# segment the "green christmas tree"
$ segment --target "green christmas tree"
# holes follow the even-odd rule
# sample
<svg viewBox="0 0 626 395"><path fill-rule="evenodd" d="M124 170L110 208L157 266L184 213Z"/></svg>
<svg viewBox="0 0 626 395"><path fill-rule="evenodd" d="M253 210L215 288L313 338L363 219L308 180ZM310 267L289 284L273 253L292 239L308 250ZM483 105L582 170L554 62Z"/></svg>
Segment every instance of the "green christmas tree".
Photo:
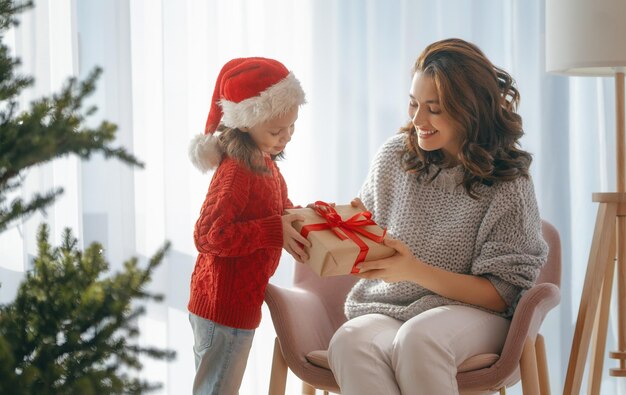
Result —
<svg viewBox="0 0 626 395"><path fill-rule="evenodd" d="M17 24L16 14L32 6L31 2L21 3L9 0L0 0L0 103L0 232L6 229L11 222L29 215L50 205L63 192L61 188L34 195L28 202L18 198L8 202L7 195L22 186L23 179L21 175L27 168L70 154L75 154L86 160L95 152L104 154L107 158L112 157L134 166L143 166L137 159L123 148L110 147L115 138L117 126L104 120L97 128L85 127L85 119L96 111L96 107L82 108L84 100L94 91L96 81L102 72L98 67L81 83L72 77L58 94L40 99L33 103L28 111L19 111L18 99L21 91L33 84L33 78L16 74L16 69L19 65L19 60L11 57L10 51L4 42L5 33L11 27Z"/></svg>
<svg viewBox="0 0 626 395"><path fill-rule="evenodd" d="M34 263L34 269L22 284L14 302L0 308L0 394L136 394L159 387L129 376L128 370L142 368L138 358L142 353L157 358L172 358L172 352L150 348L143 348L131 343L130 339L136 338L139 333L135 323L136 319L144 310L140 307L131 308L131 301L138 299L151 299L160 300L160 296L147 293L143 289L155 267L161 262L168 245L152 257L146 269L139 268L136 258L125 262L123 271L115 275L101 276L109 270L99 243L93 243L82 252L76 248L77 241L67 229L60 247L53 248L48 242L48 227L40 226L38 237L38 255Z"/></svg>
<svg viewBox="0 0 626 395"><path fill-rule="evenodd" d="M77 247L77 240L67 228L61 245L55 248L49 244L49 229L41 224L38 235L38 253L33 268L20 285L16 299L12 303L0 306L0 394L106 394L141 393L159 386L139 379L136 373L141 367L139 357L145 355L159 359L171 359L175 355L171 351L139 346L131 341L138 337L137 319L145 310L134 301L143 300L160 300L162 296L149 293L144 290L169 247L168 243L155 254L143 269L134 258L127 261L120 273L110 273L101 245L94 243L81 252ZM0 0L0 232L5 231L11 224L51 205L62 192L60 188L36 194L26 201L19 197L9 200L10 194L22 186L23 174L34 166L71 154L87 159L94 153L117 159L131 166L143 166L134 156L121 147L113 147L117 126L105 121L95 128L86 127L86 119L96 111L95 106L83 110L83 101L93 92L101 70L96 68L83 82L70 78L59 93L33 102L28 110L19 110L18 95L34 83L32 78L18 74L19 60L13 57L4 42L6 31L18 23L17 15L32 6L31 2Z"/></svg>

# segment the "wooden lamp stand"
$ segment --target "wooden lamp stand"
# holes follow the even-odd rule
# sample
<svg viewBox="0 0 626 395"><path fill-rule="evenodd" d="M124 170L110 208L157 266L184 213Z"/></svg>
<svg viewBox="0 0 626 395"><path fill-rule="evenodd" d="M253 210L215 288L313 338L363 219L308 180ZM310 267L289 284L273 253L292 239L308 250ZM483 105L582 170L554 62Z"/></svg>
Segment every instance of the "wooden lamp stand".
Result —
<svg viewBox="0 0 626 395"><path fill-rule="evenodd" d="M599 394L601 381L611 298L615 269L617 264L618 310L618 351L610 352L610 357L619 360L619 367L610 369L610 375L615 376L626 377L626 184L625 177L626 165L625 158L624 71L615 73L616 109L616 129L617 193L593 193L593 201L599 203L598 210L589 258L573 340L563 395L579 395L590 341L593 337L588 394Z"/></svg>

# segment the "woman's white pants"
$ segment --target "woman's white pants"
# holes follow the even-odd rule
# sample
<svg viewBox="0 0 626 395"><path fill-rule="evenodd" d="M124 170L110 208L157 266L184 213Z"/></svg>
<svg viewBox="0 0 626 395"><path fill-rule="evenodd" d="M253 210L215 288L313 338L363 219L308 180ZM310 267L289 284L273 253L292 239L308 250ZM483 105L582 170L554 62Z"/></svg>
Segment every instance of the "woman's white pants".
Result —
<svg viewBox="0 0 626 395"><path fill-rule="evenodd" d="M364 315L348 321L334 334L329 347L329 363L340 387L342 395L400 395L455 395L459 393L456 381L457 366L472 356L485 353L499 353L503 347L510 321L496 315L468 306L442 306L422 313L405 322L380 314Z"/></svg>

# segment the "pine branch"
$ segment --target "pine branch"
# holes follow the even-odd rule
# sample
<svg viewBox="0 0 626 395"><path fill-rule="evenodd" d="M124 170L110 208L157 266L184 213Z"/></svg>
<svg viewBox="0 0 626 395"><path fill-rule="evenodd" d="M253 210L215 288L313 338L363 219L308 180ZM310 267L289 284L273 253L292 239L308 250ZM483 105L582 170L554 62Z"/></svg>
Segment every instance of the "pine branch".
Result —
<svg viewBox="0 0 626 395"><path fill-rule="evenodd" d="M8 47L4 44L0 44L0 101L3 102L7 101L8 107L4 111L0 112L1 120L3 121L7 119L13 114L15 109L14 104L14 98L16 98L22 90L32 85L34 79L27 77L14 75L14 71L20 64L20 60L11 58Z"/></svg>
<svg viewBox="0 0 626 395"><path fill-rule="evenodd" d="M81 84L75 79L70 79L62 91L51 99L43 98L33 103L31 112L24 112L14 120L0 124L0 187L8 180L24 169L73 153L84 159L89 159L92 153L99 152L108 158L114 157L128 164L143 167L142 163L123 148L113 148L108 146L113 142L117 128L114 124L104 121L96 128L85 127L86 117L93 112L93 108L88 109L82 113L78 111L81 107L85 98L93 92L96 80L101 73L101 69L97 68Z"/></svg>
<svg viewBox="0 0 626 395"><path fill-rule="evenodd" d="M48 243L49 233L47 225L41 225L38 236L39 253L34 262L34 269L20 286L16 300L11 304L0 307L0 394L9 388L21 388L24 394L49 392L58 393L141 393L158 386L130 378L121 371L141 369L140 356L169 360L174 357L173 351L139 346L131 341L139 336L136 321L145 311L143 306L134 306L132 301L143 298L153 299L156 295L145 292L144 288L169 248L168 242L150 259L145 268L141 268L135 258L127 260L122 271L113 275L105 276L109 266L102 253L102 247L96 242L82 251L78 250L77 241L68 229L64 232L63 241L59 247L53 247Z"/></svg>
<svg viewBox="0 0 626 395"><path fill-rule="evenodd" d="M11 27L17 25L19 21L15 17L15 15L33 6L33 2L31 1L0 0L0 34L2 33Z"/></svg>
<svg viewBox="0 0 626 395"><path fill-rule="evenodd" d="M24 203L21 198L17 198L12 201L9 208L4 207L4 205L0 205L0 233L5 230L6 230L10 223L20 218L25 217L36 211L48 206L59 196L63 193L63 188L58 188L49 192L45 195L35 194L33 198L28 203ZM4 200L4 196L0 196L0 203Z"/></svg>
<svg viewBox="0 0 626 395"><path fill-rule="evenodd" d="M94 107L81 111L85 98L92 94L95 88L95 83L101 73L101 69L97 68L80 84L76 79L70 79L60 93L50 98L43 98L33 103L30 112L25 112L14 118L12 113L15 107L14 103L10 103L5 111L0 113L0 201L4 201L7 190L21 186L22 181L18 176L28 168L71 154L77 155L83 159L89 159L95 152L103 154L105 158L115 158L129 165L143 167L142 163L124 148L110 146L114 142L117 126L104 120L97 128L86 127L86 117L96 111ZM4 205L0 207L0 232L6 229L11 221L28 215L53 203L59 194L51 192L46 195L49 199L34 198L31 202L14 201L10 209ZM18 211L24 207L24 212Z"/></svg>

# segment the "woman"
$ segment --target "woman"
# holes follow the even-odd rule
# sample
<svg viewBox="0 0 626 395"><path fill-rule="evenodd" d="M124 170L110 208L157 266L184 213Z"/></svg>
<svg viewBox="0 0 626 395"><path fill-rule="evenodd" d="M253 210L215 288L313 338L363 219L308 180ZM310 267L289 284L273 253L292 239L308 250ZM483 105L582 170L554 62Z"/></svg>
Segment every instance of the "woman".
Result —
<svg viewBox="0 0 626 395"><path fill-rule="evenodd" d="M352 204L372 212L377 223L387 228L394 238L384 242L398 251L392 258L360 263L360 280L349 293L345 305L345 313L349 320L334 335L329 348L329 362L343 394L457 394L456 374L458 365L471 356L483 353L498 353L502 348L513 312L522 293L531 287L547 257L547 246L541 235L541 222L529 169L532 156L518 147L518 141L523 134L521 118L516 112L519 94L510 75L493 65L477 46L459 39L448 39L430 44L416 60L409 97L410 123L384 144L377 154L360 194Z"/></svg>

